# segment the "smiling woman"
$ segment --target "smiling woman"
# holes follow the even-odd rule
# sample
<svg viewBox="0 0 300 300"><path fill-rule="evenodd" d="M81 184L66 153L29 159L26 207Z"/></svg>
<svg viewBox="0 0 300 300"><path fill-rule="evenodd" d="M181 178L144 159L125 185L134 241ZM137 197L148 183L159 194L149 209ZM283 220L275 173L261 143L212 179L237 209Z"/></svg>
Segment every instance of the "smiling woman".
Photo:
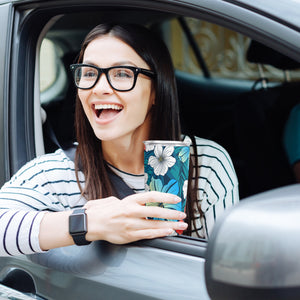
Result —
<svg viewBox="0 0 300 300"><path fill-rule="evenodd" d="M147 133L150 120L149 113L153 103L153 93L150 88L152 84L149 76L144 75L148 68L149 73L153 74L147 65L134 50L121 40L110 36L94 38L86 47L82 60L83 64L77 64L74 71L74 79L79 89L78 94L81 104L97 138L102 141L102 149L106 149L108 140L113 142L108 146L109 150L107 153L103 153L105 160L118 168L122 169L118 162L114 161L114 157L109 157L112 152L116 153L115 144L117 149L121 146L127 148L131 146L132 138L132 134L136 135L134 139L140 142L147 138ZM95 114L95 109L96 105L115 105L123 109L117 112L109 110L103 114ZM116 74L125 74L130 75L121 80L116 78ZM138 159L131 162L132 170L137 169ZM89 67L88 64L99 67ZM141 154L136 154L137 158ZM133 172L129 168L128 172ZM102 76L103 72L106 76Z"/></svg>
<svg viewBox="0 0 300 300"><path fill-rule="evenodd" d="M97 240L103 240L118 244L122 244L143 239L162 237L184 230L186 234L208 238L216 220L226 208L238 202L237 178L229 155L222 147L212 141L182 135L179 122L177 94L172 63L167 48L157 36L142 26L122 24L123 25L101 24L93 29L85 38L76 64L72 66L74 82L77 88L75 120L77 142L75 162L68 156L68 150L59 149L55 153L43 155L28 163L1 188L0 199L1 214L0 227L6 229L0 235L3 242L0 247L0 255L26 254L74 244L85 245ZM191 145L190 173L188 183L185 187L187 191L187 199L186 211L178 211L165 208L145 205L149 203L177 204L181 202L181 198L166 192L145 192L144 181L144 141L149 139L160 140L183 140ZM127 186L129 193L124 197L120 191L121 184ZM164 157L169 160L168 153L164 153ZM117 185L113 178L119 177Z"/></svg>

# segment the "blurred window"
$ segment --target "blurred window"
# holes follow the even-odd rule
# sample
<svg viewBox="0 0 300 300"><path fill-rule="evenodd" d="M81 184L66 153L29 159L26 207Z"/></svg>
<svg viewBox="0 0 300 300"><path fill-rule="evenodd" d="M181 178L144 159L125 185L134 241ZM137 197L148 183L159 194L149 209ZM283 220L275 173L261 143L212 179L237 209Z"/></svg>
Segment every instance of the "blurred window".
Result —
<svg viewBox="0 0 300 300"><path fill-rule="evenodd" d="M250 42L249 38L238 33L215 24L200 20L191 18L184 18L187 24L195 41L199 48L210 73L212 77L255 80L260 77L259 69L257 64L247 62L246 57L246 53ZM174 63L175 69L193 74L202 74L198 62L182 28L177 20L171 20L166 27L165 38L171 54ZM270 66L264 65L263 70L264 76L271 81L283 81L286 75L283 71ZM289 76L291 80L300 80L300 69L293 71L289 71Z"/></svg>

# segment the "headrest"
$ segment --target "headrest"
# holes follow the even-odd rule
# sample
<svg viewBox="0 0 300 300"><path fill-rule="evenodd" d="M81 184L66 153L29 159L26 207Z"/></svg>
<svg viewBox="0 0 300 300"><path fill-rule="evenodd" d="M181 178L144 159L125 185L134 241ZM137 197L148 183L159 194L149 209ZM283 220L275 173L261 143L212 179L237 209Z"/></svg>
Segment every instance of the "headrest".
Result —
<svg viewBox="0 0 300 300"><path fill-rule="evenodd" d="M41 120L43 125L45 123L47 118L47 114L44 108L42 106L41 109Z"/></svg>
<svg viewBox="0 0 300 300"><path fill-rule="evenodd" d="M276 68L283 70L292 70L300 68L300 62L298 62L262 44L256 41L252 40L249 46L247 53L247 60L252 63L265 64L270 65Z"/></svg>

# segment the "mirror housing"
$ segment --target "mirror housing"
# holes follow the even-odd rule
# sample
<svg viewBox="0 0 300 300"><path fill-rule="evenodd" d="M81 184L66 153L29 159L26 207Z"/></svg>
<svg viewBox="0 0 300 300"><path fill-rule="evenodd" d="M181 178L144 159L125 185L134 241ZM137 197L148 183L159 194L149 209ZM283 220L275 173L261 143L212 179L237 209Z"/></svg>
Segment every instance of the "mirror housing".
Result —
<svg viewBox="0 0 300 300"><path fill-rule="evenodd" d="M274 299L295 300L300 298L300 185L297 184L262 193L243 200L236 206L226 212L217 222L209 241L206 255L205 276L208 293L212 300L227 300L241 299L270 300Z"/></svg>

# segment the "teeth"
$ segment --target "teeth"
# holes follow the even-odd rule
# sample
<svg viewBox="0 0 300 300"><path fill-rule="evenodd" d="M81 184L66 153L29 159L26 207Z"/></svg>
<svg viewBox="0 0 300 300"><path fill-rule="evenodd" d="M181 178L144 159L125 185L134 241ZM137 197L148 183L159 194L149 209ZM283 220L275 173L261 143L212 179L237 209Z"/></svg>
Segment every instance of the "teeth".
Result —
<svg viewBox="0 0 300 300"><path fill-rule="evenodd" d="M97 110L108 109L121 110L122 108L121 106L114 104L97 104L99 105L95 105L95 109Z"/></svg>

